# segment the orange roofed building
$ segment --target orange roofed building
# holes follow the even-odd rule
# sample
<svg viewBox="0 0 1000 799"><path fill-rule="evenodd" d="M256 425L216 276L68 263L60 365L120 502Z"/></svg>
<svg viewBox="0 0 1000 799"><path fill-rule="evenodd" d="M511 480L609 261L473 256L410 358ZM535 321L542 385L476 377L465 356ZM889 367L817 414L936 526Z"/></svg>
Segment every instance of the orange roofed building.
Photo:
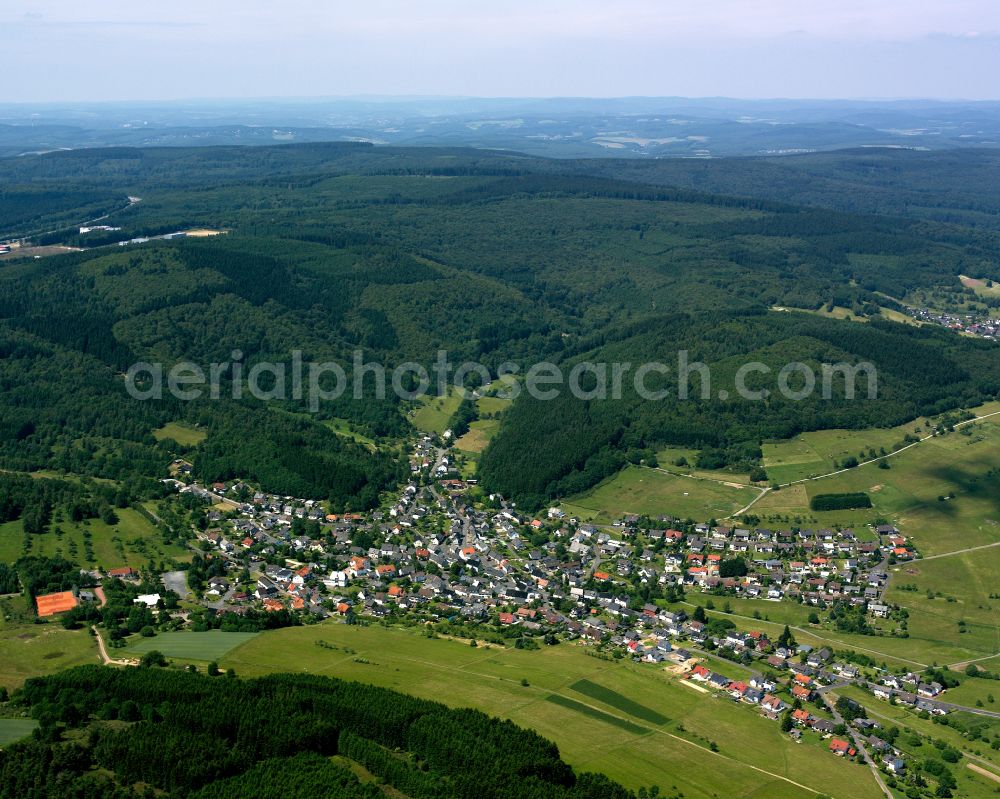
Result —
<svg viewBox="0 0 1000 799"><path fill-rule="evenodd" d="M36 601L39 617L46 617L73 609L78 605L78 598L70 591L37 596Z"/></svg>
<svg viewBox="0 0 1000 799"><path fill-rule="evenodd" d="M127 566L125 567L115 568L108 570L108 576L113 578L128 579L138 578L138 572Z"/></svg>

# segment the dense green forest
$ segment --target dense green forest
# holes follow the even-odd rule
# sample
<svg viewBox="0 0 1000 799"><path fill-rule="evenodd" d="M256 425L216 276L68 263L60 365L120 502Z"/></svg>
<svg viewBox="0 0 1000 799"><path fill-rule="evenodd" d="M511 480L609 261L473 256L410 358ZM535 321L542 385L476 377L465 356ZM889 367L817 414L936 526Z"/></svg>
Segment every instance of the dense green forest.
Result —
<svg viewBox="0 0 1000 799"><path fill-rule="evenodd" d="M572 361L640 364L652 353L674 353L686 349L691 363L700 362L709 367L710 384L691 372L688 399L679 402L678 362L666 360L671 373L647 381L647 386L666 393L666 400L641 400L630 381L624 381L622 399L577 400L565 393L548 402L522 395L507 414L500 432L484 453L479 476L488 485L536 506L550 499L582 491L627 464L650 456L660 443L696 447L712 457L711 469L730 464L747 467L759 462L761 440L788 438L807 430L897 425L921 415L934 415L960 404L973 405L1000 392L1000 359L993 343L963 340L945 331L880 322L861 325L814 317L748 312L686 315L635 324L619 331L600 347ZM804 363L820 376L822 363L857 363L864 360L877 368L877 398L869 399L865 379L857 379L854 399L846 399L842 384L833 380L830 400L817 391L802 400L784 397L777 387L777 375L784 363ZM758 361L772 371L757 375L748 388L770 392L763 400L718 399L718 391L733 392L736 370L746 361ZM544 452L545 458L523 459L525 451ZM703 400L703 386L711 391Z"/></svg>
<svg viewBox="0 0 1000 799"><path fill-rule="evenodd" d="M1000 186L996 179L1000 153L995 149L954 149L932 152L890 147L855 149L781 157L697 160L687 159L625 160L580 162L589 172L651 184L689 188L711 193L767 199L854 212L896 215L989 229L1000 230Z"/></svg>
<svg viewBox="0 0 1000 799"><path fill-rule="evenodd" d="M459 709L362 684L315 676L279 675L252 680L208 676L152 667L118 670L87 665L46 678L30 679L13 701L41 722L32 740L0 752L0 799L78 799L147 796L150 790L195 799L305 795L332 797L374 797L384 795L372 782L362 786L353 772L328 757L339 754L363 765L375 778L415 799L528 799L628 799L635 795L600 775L576 773L562 760L555 745L537 734L473 710Z"/></svg>
<svg viewBox="0 0 1000 799"><path fill-rule="evenodd" d="M716 385L730 384L740 362L873 363L878 369L878 399L819 401L641 401L628 386L622 401L517 399L479 466L484 485L532 504L586 487L666 443L698 447L706 464L754 464L761 440L826 427L885 425L979 401L1000 392L1000 367L994 344L879 320L866 324L772 311L775 306L813 310L840 305L872 316L915 293L957 287L960 274L1000 280L996 227L986 222L1000 202L980 176L996 153L841 152L798 158L716 162L552 161L509 153L442 148L397 148L352 144L310 144L294 146L79 150L0 160L5 203L25 199L11 230L90 249L59 256L0 260L0 458L7 469L48 469L122 480L164 475L169 459L183 455L205 481L244 477L272 491L330 500L333 509L366 509L403 476L391 446L410 431L405 400L377 394L372 380L316 407L288 392L264 403L223 390L221 400L131 399L121 375L134 362L240 362L244 369L300 353L304 361L350 364L356 353L390 367L411 360L430 366L441 349L454 365L472 358L490 368L548 360L565 366L584 361L673 362L679 349L710 366ZM71 214L130 196L142 198L108 217L122 232L80 235ZM109 242L197 227L227 231L215 238L164 240L118 248ZM203 443L184 445L152 436L168 422L184 422L208 433ZM366 448L330 429L344 423L382 446ZM474 409L463 406L455 423L468 424Z"/></svg>

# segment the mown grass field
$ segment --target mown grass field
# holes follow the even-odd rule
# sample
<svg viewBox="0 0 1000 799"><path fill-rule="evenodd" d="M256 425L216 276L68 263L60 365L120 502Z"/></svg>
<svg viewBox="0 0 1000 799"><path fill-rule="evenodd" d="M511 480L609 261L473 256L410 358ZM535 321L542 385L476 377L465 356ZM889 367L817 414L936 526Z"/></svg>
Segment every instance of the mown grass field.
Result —
<svg viewBox="0 0 1000 799"><path fill-rule="evenodd" d="M373 451L377 448L376 442L372 439L352 429L347 421L342 419L330 419L324 421L323 424L337 434L361 444Z"/></svg>
<svg viewBox="0 0 1000 799"><path fill-rule="evenodd" d="M153 436L159 441L167 439L171 439L183 446L195 446L203 441L207 436L207 432L185 424L177 422L171 422L153 431Z"/></svg>
<svg viewBox="0 0 1000 799"><path fill-rule="evenodd" d="M639 466L628 466L616 475L585 492L563 500L559 506L569 514L585 520L607 523L627 513L645 514L655 517L664 515L701 520L725 517L749 503L759 493L750 488L681 476Z"/></svg>
<svg viewBox="0 0 1000 799"><path fill-rule="evenodd" d="M499 429L500 421L495 419L488 419L471 422L469 431L455 442L455 448L465 452L478 453L482 452Z"/></svg>
<svg viewBox="0 0 1000 799"><path fill-rule="evenodd" d="M38 726L38 722L32 719L20 719L0 718L0 747L20 740L30 736L33 730Z"/></svg>
<svg viewBox="0 0 1000 799"><path fill-rule="evenodd" d="M318 625L268 632L233 650L219 661L244 676L281 671L309 672L372 683L457 706L472 706L535 729L558 744L563 757L577 768L601 771L631 787L656 784L666 791L680 791L690 799L736 796L813 798L820 793L839 799L875 799L880 795L869 771L832 757L818 737L797 745L781 733L777 724L761 718L754 709L687 689L658 667L606 661L588 656L582 647L566 644L534 651L486 647L472 648L455 640L429 639L416 630L351 626L329 622ZM653 713L667 720L662 724L651 723ZM708 741L715 742L720 752L710 752ZM599 714L617 717L613 723ZM638 729L626 730L624 721Z"/></svg>
<svg viewBox="0 0 1000 799"><path fill-rule="evenodd" d="M35 625L27 611L27 598L17 595L0 599L0 685L11 690L18 687L29 677L41 676L79 665L98 662L97 647L87 630L67 631L57 621Z"/></svg>
<svg viewBox="0 0 1000 799"><path fill-rule="evenodd" d="M498 431L500 426L500 416L511 404L513 400L488 396L478 398L476 402L478 411L481 418L471 423L469 431L454 443L456 448L465 452L480 453Z"/></svg>
<svg viewBox="0 0 1000 799"><path fill-rule="evenodd" d="M893 567L887 599L905 607L910 611L909 628L912 636L945 639L979 653L977 657L1000 652L1000 599L991 599L990 594L997 595L1000 570L1000 547L952 555L927 561L910 562ZM917 590L903 590L914 586ZM964 622L964 628L959 625L959 620ZM996 694L1000 697L1000 685Z"/></svg>
<svg viewBox="0 0 1000 799"><path fill-rule="evenodd" d="M785 483L830 472L838 468L836 464L851 456L858 457L873 447L877 453L883 446L888 452L908 434L920 436L926 435L922 419L894 428L871 428L863 430L850 430L838 429L808 432L791 439L767 442L762 445L764 460L763 464L772 482Z"/></svg>
<svg viewBox="0 0 1000 799"><path fill-rule="evenodd" d="M988 286L986 281L962 275L960 278L962 285L973 290L977 295L987 297L995 297L1000 296L1000 284L994 283Z"/></svg>
<svg viewBox="0 0 1000 799"><path fill-rule="evenodd" d="M493 415L501 413L508 409L512 403L513 400L499 397L486 396L480 397L477 401L477 407L480 414L488 414Z"/></svg>
<svg viewBox="0 0 1000 799"><path fill-rule="evenodd" d="M430 396L422 398L421 403L411 414L410 421L416 429L423 432L440 434L447 430L450 419L457 409L461 402L461 396L458 392L453 390L446 397Z"/></svg>
<svg viewBox="0 0 1000 799"><path fill-rule="evenodd" d="M863 465L842 473L770 492L753 507L753 512L769 523L800 523L818 526L860 526L881 518L891 519L905 534L913 537L924 556L947 553L1000 540L1000 494L989 472L1000 467L1000 416L994 416L922 442L888 459L890 469L881 469L875 464ZM866 492L872 499L873 509L817 513L809 510L809 499L817 493ZM1000 406L994 403L976 410L982 413L995 412Z"/></svg>
<svg viewBox="0 0 1000 799"><path fill-rule="evenodd" d="M192 632L182 631L161 633L150 638L133 637L123 652L126 657L139 657L151 651L159 651L167 657L187 661L210 661L218 659L235 648L248 642L257 637L260 633L241 633L213 630L205 632Z"/></svg>
<svg viewBox="0 0 1000 799"><path fill-rule="evenodd" d="M189 553L181 546L164 544L159 533L148 519L132 508L116 509L119 522L111 526L99 519L89 519L78 524L57 516L46 533L32 536L30 552L25 552L22 522L18 520L0 525L0 562L12 563L25 554L51 556L60 555L88 567L114 568L124 566L143 567L151 560L156 561L189 557ZM90 531L93 559L87 558L83 532Z"/></svg>

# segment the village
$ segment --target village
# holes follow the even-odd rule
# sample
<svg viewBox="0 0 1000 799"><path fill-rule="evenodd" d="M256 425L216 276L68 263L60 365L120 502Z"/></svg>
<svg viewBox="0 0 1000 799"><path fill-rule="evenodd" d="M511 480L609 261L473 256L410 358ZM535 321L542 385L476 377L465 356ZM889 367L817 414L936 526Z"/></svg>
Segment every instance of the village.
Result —
<svg viewBox="0 0 1000 799"><path fill-rule="evenodd" d="M172 479L171 486L213 505L206 513L208 528L198 535L208 549L225 559L233 572L247 565L256 582L252 591L239 591L229 578L217 578L208 593L219 607L234 609L254 600L322 613L325 604L375 618L432 604L441 612L471 620L520 625L534 634L544 625L597 642L614 640L620 627L644 619L655 606L636 597L663 598L687 589L737 597L795 601L823 609L838 602L862 609L874 619L891 617L892 608L881 601L888 578L887 564L917 558L917 551L892 524L855 534L854 530L765 530L627 516L606 528L580 523L552 507L543 519L528 517L498 496L489 497L488 507L473 507L467 493L476 481L451 477L449 455L427 436L416 444L411 461L414 476L387 510L329 515L317 501L252 493L241 483L206 486ZM665 617L671 636L699 634Z"/></svg>
<svg viewBox="0 0 1000 799"><path fill-rule="evenodd" d="M941 326L953 331L971 336L994 341L1000 336L1000 319L993 318L988 315L949 313L921 307L915 307L908 310L910 316L919 321Z"/></svg>
<svg viewBox="0 0 1000 799"><path fill-rule="evenodd" d="M424 436L414 443L410 454L411 480L380 511L328 514L320 502L261 493L240 482L203 485L190 479L188 465L176 462L171 487L205 502L205 526L193 544L206 556L225 564L199 593L198 601L212 613L288 610L319 619L340 615L350 623L451 621L476 635L528 647L565 640L589 646L602 657L626 658L668 669L693 690L742 704L781 724L794 739L809 733L829 738L829 750L838 756L869 758L868 747L891 774L906 768L899 752L877 736L878 722L853 717L849 725L825 693L838 687L856 684L876 696L927 714L944 715L952 708L940 699L946 687L918 673L895 674L796 642L787 629L778 641L703 610L743 598L797 603L818 609L842 607L873 624L892 624L897 609L883 600L891 564L920 557L910 541L890 524L863 529L773 530L628 515L607 526L581 523L554 506L539 518L526 515L498 495L472 501L476 480L460 479L447 450L436 437ZM686 594L713 598L688 610L677 607Z"/></svg>

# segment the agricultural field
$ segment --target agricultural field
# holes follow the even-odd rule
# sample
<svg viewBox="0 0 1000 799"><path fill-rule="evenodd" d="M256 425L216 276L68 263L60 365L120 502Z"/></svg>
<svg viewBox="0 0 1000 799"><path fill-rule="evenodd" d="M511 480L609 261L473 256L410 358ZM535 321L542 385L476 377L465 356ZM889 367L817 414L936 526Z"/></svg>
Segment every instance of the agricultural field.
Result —
<svg viewBox="0 0 1000 799"><path fill-rule="evenodd" d="M183 446L195 446L203 441L207 436L207 432L179 422L171 422L153 431L153 436L158 441L170 439Z"/></svg>
<svg viewBox="0 0 1000 799"><path fill-rule="evenodd" d="M912 636L952 640L982 656L1000 652L1000 599L996 599L998 586L997 575L1000 571L1000 546L923 561L911 562L894 567L887 597L889 601L905 606L910 613L909 628Z"/></svg>
<svg viewBox="0 0 1000 799"><path fill-rule="evenodd" d="M431 396L421 398L419 406L411 413L410 420L413 426L421 432L442 434L447 429L451 419L461 402L461 393L452 390L446 397Z"/></svg>
<svg viewBox="0 0 1000 799"><path fill-rule="evenodd" d="M477 454L482 452L500 428L500 417L510 406L513 400L492 396L479 397L476 401L477 408L480 418L470 424L470 430L455 442L455 447L464 452Z"/></svg>
<svg viewBox="0 0 1000 799"><path fill-rule="evenodd" d="M804 433L792 439L764 443L762 447L764 458L763 464L771 481L782 484L830 472L839 468L838 464L848 457L857 457L873 448L878 453L883 446L888 451L901 442L906 434L922 436L927 434L922 424L922 419L893 428L871 428L864 430L850 430L836 429Z"/></svg>
<svg viewBox="0 0 1000 799"><path fill-rule="evenodd" d="M33 615L29 614L25 597L16 595L0 598L0 685L11 690L20 686L27 678L49 674L74 666L97 662L97 647L87 630L65 630L57 620L35 625Z"/></svg>
<svg viewBox="0 0 1000 799"><path fill-rule="evenodd" d="M109 525L100 519L89 519L75 523L57 514L48 532L30 537L30 553L24 550L25 540L21 520L0 524L0 562L12 563L25 554L51 556L60 555L68 559L77 561L83 566L107 569L124 566L143 567L151 562L191 556L184 548L175 544L165 544L157 530L147 518L132 508L115 510L119 520L115 525ZM93 558L88 557L84 532L89 532Z"/></svg>
<svg viewBox="0 0 1000 799"><path fill-rule="evenodd" d="M985 297L1000 297L1000 285L993 281L987 281L962 275L960 278L962 285L967 288L971 288L977 295Z"/></svg>
<svg viewBox="0 0 1000 799"><path fill-rule="evenodd" d="M22 719L0 718L0 747L23 739L31 735L32 731L38 726L38 722L32 719Z"/></svg>
<svg viewBox="0 0 1000 799"><path fill-rule="evenodd" d="M619 473L586 492L567 498L559 506L570 515L589 521L608 523L627 513L654 516L665 515L702 520L725 517L751 502L760 493L752 488L723 484L715 481L670 474L664 471L630 465Z"/></svg>
<svg viewBox="0 0 1000 799"><path fill-rule="evenodd" d="M585 679L581 679L569 686L570 689L617 709L626 715L634 717L649 724L658 725L664 725L671 720L656 711L638 703L615 691Z"/></svg>
<svg viewBox="0 0 1000 799"><path fill-rule="evenodd" d="M588 656L584 648L568 644L532 651L483 646L473 648L457 641L428 638L416 630L351 626L330 622L317 625L268 632L223 656L219 665L245 676L281 671L304 671L377 684L457 706L469 705L533 728L557 743L563 757L575 767L603 772L633 788L658 784L664 792L679 791L691 799L725 796L812 797L822 794L839 799L875 799L880 795L869 771L831 756L818 738L797 744L781 734L777 724L761 718L754 709L687 689L660 668L607 661ZM719 751L710 752L709 743L714 741Z"/></svg>
<svg viewBox="0 0 1000 799"><path fill-rule="evenodd" d="M217 660L235 648L247 643L259 635L259 633L242 633L212 630L205 632L189 632L185 631L161 633L152 638L143 638L136 636L129 640L129 645L123 650L119 650L127 657L139 657L151 651L159 651L167 657L185 661L208 661Z"/></svg>
<svg viewBox="0 0 1000 799"><path fill-rule="evenodd" d="M350 424L346 420L340 419L328 419L322 423L337 434L355 441L366 446L369 450L373 451L378 447L374 440L351 428Z"/></svg>
<svg viewBox="0 0 1000 799"><path fill-rule="evenodd" d="M501 397L485 396L477 398L477 406L478 410L481 415L496 415L501 414L509 408L513 400Z"/></svg>
<svg viewBox="0 0 1000 799"><path fill-rule="evenodd" d="M776 523L799 521L818 526L860 526L881 518L890 519L906 534L913 537L922 555L929 556L992 543L1000 538L1000 495L992 485L991 470L1000 467L1000 416L993 416L962 427L951 433L931 438L887 459L890 469L880 469L877 464L866 464L842 473L772 491L753 506L753 513L765 520ZM809 510L809 499L816 494L863 491L871 497L873 508L864 510L813 512ZM994 403L979 410L986 412L995 411Z"/></svg>
<svg viewBox="0 0 1000 799"><path fill-rule="evenodd" d="M456 441L454 446L458 449L465 452L478 453L482 451L499 429L500 421L492 419L472 421L468 432Z"/></svg>

